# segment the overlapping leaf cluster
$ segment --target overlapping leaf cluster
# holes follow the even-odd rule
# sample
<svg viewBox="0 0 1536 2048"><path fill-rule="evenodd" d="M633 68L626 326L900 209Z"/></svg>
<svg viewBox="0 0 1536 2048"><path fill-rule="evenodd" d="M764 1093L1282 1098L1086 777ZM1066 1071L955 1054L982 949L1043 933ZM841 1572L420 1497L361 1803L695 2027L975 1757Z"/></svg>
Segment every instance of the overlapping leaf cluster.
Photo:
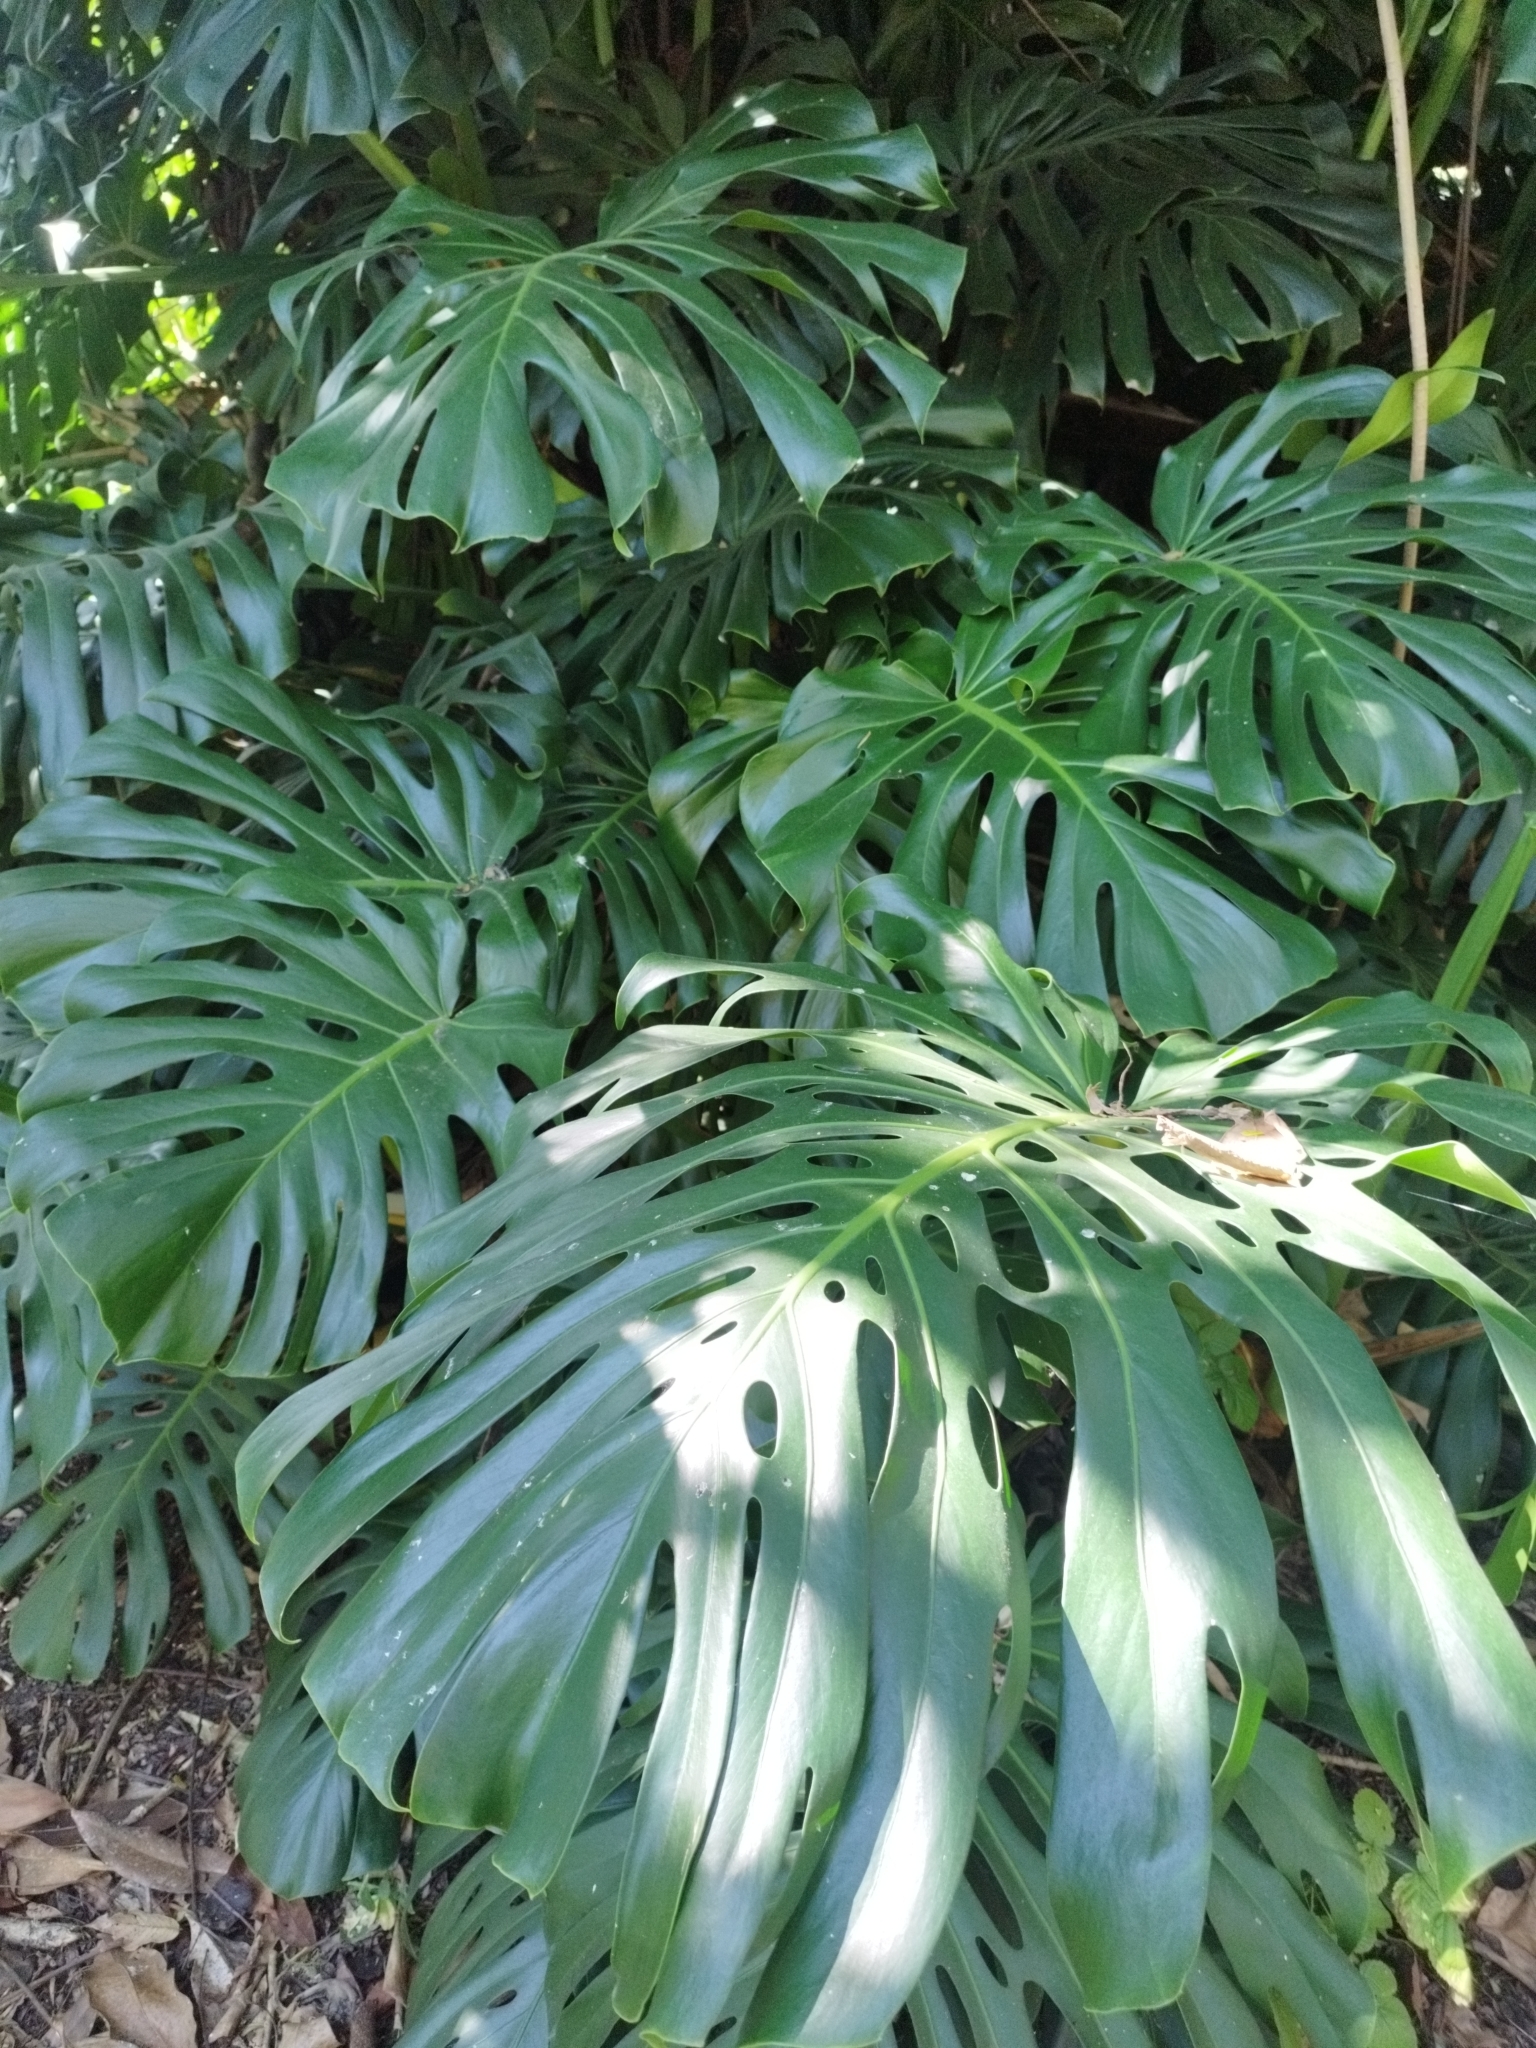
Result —
<svg viewBox="0 0 1536 2048"><path fill-rule="evenodd" d="M8 301L0 564L0 792L13 854L0 880L0 1267L19 1400L4 1413L10 1649L45 1677L142 1669L173 1610L167 1516L184 1539L215 1648L249 1629L248 1544L277 1642L262 1729L241 1770L244 1853L281 1891L320 1891L390 1864L413 1817L416 1886L458 1859L421 1944L410 2048L465 2039L1026 2048L1034 2042L1396 2048L1406 2022L1373 1944L1387 1912L1298 1727L1368 1751L1397 1784L1437 1903L1536 1836L1536 1678L1500 1596L1456 1521L1536 1477L1531 1034L1507 985L1460 1010L1425 1000L1452 925L1518 832L1536 773L1536 486L1518 449L1524 390L1438 426L1433 473L1411 488L1392 450L1339 460L1388 387L1395 277L1382 174L1356 156L1374 46L1351 8L1156 7L696 9L688 49L664 7L537 0L126 0L91 12L13 4L0 126ZM1130 480L1071 455L1085 398L1176 441ZM1482 1337L1384 1374L1360 1337L1459 1317ZM1527 88L1509 82L1489 147L1523 175ZM1283 1598L1275 1553L1305 1541L1321 1604ZM1420 541L1414 609L1399 608L1410 506ZM54 269L45 221L80 229Z"/></svg>

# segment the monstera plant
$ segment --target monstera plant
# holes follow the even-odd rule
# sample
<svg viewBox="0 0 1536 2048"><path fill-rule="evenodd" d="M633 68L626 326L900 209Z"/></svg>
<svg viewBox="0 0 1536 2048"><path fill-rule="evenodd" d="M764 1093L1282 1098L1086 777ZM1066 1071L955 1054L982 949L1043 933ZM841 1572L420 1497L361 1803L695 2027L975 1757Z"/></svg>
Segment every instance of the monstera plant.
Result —
<svg viewBox="0 0 1536 2048"><path fill-rule="evenodd" d="M1536 1672L1513 1619L1536 1515L1536 1019L1517 937L1536 837L1536 457L1526 450L1518 294L1479 245L1478 176L1524 181L1536 159L1529 9L1457 10L1412 71L1425 216L1457 239L1426 455L1400 360L1401 245L1372 112L1384 54L1372 8L748 6L542 0L1 0L0 217L7 244L1 530L0 1257L16 1399L0 1406L9 1653L39 1678L87 1683L156 1655L184 1555L213 1651L269 1623L271 1683L237 1782L244 1857L280 1893L318 1894L395 1869L418 1950L405 2041L700 2048L1395 2048L1412 2037L1389 1946L1464 1913L1482 1874L1536 1840ZM1314 1751L1323 1735L1395 1786L1418 1900L1337 1800ZM1488 383L1467 298L1498 302Z"/></svg>

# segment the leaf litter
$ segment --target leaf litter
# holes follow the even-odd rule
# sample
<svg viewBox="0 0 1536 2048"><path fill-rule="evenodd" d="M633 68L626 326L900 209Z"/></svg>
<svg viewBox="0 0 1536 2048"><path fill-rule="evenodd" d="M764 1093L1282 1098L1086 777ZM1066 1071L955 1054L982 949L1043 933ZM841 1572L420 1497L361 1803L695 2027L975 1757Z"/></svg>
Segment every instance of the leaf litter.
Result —
<svg viewBox="0 0 1536 2048"><path fill-rule="evenodd" d="M183 1602L156 1660L140 1680L80 1687L28 1678L0 1653L0 2043L9 2048L370 2048L391 2038L403 1990L403 1958L375 1928L349 1941L344 1900L278 1900L239 1859L230 1782L256 1724L265 1666L255 1638L207 1662L196 1601Z"/></svg>

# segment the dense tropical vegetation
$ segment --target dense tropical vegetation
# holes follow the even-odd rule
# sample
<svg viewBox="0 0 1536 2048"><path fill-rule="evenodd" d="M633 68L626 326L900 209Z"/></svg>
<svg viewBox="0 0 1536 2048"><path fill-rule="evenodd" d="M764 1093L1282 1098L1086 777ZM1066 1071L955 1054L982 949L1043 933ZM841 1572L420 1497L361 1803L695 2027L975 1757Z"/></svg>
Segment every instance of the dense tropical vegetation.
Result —
<svg viewBox="0 0 1536 2048"><path fill-rule="evenodd" d="M807 0L0 0L0 460L1 1244L16 1404L2 1406L10 1652L31 1673L85 1681L153 1658L185 1558L215 1647L251 1631L250 1557L274 1643L262 1729L241 1767L243 1853L277 1891L313 1894L399 1865L425 1919L407 2039L928 2048L1390 2048L1413 2038L1390 1958L1409 1941L1463 1994L1468 1888L1536 1836L1536 1671L1511 1617L1536 1531L1536 970L1525 912L1536 878L1536 6L1355 0ZM1379 1762L1401 1803L1338 1804L1314 1753L1318 1735Z"/></svg>

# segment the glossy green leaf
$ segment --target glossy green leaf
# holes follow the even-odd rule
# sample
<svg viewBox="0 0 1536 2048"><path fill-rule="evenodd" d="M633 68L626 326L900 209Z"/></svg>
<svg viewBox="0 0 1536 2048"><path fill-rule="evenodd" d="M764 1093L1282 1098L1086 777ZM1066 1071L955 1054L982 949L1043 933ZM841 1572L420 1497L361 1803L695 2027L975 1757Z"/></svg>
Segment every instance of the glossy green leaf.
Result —
<svg viewBox="0 0 1536 2048"><path fill-rule="evenodd" d="M252 1610L242 1562L225 1520L237 1450L268 1406L253 1388L223 1381L215 1374L155 1365L107 1367L91 1397L91 1423L78 1448L91 1464L78 1475L47 1486L34 1456L19 1457L3 1500L5 1509L27 1508L0 1551L0 1585L14 1590L32 1565L38 1565L10 1616L9 1646L19 1665L39 1678L87 1683L99 1676L118 1637L122 1667L129 1676L146 1666L167 1622L172 1573L159 1514L159 1499L168 1496L200 1585L205 1626L215 1649L230 1648L249 1631ZM290 1478L308 1476L302 1466Z"/></svg>
<svg viewBox="0 0 1536 2048"><path fill-rule="evenodd" d="M1477 317L1457 334L1425 374L1428 390L1428 420L1433 426L1455 416L1475 401L1478 390L1478 374L1495 315L1491 309ZM1341 467L1406 438L1411 432L1415 378L1411 373L1394 380L1365 426L1349 441L1340 460Z"/></svg>
<svg viewBox="0 0 1536 2048"><path fill-rule="evenodd" d="M459 1199L451 1120L468 1125L496 1161L513 1117L503 1067L547 1081L559 1070L567 1037L521 972L525 957L506 925L498 863L537 812L527 784L447 721L401 711L387 724L325 712L237 670L182 671L165 699L215 726L229 725L297 760L322 802L318 810L276 790L246 767L137 716L114 722L78 757L85 773L152 779L258 827L239 837L188 815L152 817L110 797L71 798L44 812L25 837L29 850L88 857L26 870L37 891L105 890L112 939L75 957L63 1000L66 1023L31 1076L9 1175L13 1197L26 1207L94 1172L51 1210L48 1234L89 1287L121 1348L197 1365L218 1354L243 1304L231 1364L258 1373L282 1359L345 1357L367 1340L387 1234L385 1163L397 1168L412 1228ZM131 953L115 940L120 896L145 882L151 908ZM24 1004L35 955L25 945L3 971ZM144 868L145 857L179 856L185 869ZM183 1064L178 1086L153 1085L158 1071Z"/></svg>
<svg viewBox="0 0 1536 2048"><path fill-rule="evenodd" d="M645 302L661 303L726 364L811 512L861 456L857 434L820 386L862 348L893 376L898 363L862 316L885 308L871 265L898 272L944 321L961 273L958 252L908 227L825 229L812 218L773 216L775 234L829 244L846 259L851 284L840 300L793 278L752 239L757 219L706 213L725 188L750 179L793 180L864 203L891 193L932 205L942 196L930 150L915 130L880 135L866 101L846 88L778 86L739 96L669 162L609 199L595 241L566 251L541 220L478 213L415 186L400 195L370 235L365 252L413 248L417 271L325 381L318 420L272 465L271 484L303 511L317 559L354 580L364 580L362 542L372 513L441 518L461 543L547 535L556 512L552 476L535 448L528 417L530 376L557 388L584 422L615 529L645 504L648 548L653 558L705 545L716 525L718 484L699 409L681 365ZM838 356L810 376L774 345L750 280L759 276L814 302L838 339ZM934 394L934 383L899 388L918 426ZM323 273L304 319L312 323L327 281L351 273L352 257ZM779 127L798 140L747 140ZM290 326L296 306L291 293L279 307Z"/></svg>

